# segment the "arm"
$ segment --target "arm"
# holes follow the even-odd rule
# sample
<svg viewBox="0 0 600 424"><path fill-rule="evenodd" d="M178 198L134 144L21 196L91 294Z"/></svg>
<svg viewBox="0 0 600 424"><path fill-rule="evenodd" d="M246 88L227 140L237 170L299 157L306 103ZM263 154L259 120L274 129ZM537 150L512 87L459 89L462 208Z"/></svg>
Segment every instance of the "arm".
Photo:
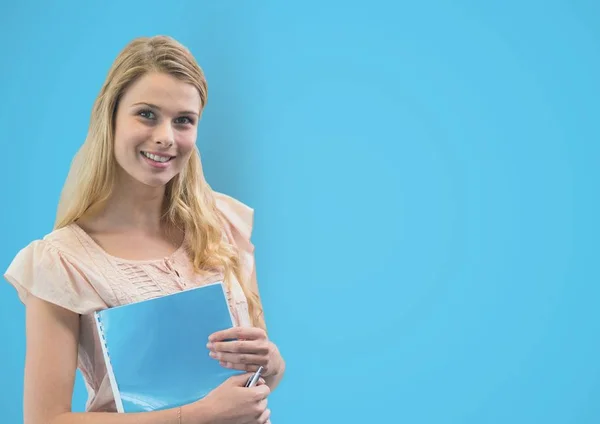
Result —
<svg viewBox="0 0 600 424"><path fill-rule="evenodd" d="M268 338L266 326L263 320L263 326L242 327L238 326L217 332L211 335L207 345L213 358L220 361L221 365L230 368L254 372L262 365L265 369L263 378L271 392L278 386L283 377L285 370L285 362L276 344ZM250 277L250 287L258 294L255 268ZM230 339L238 339L233 341Z"/></svg>
<svg viewBox="0 0 600 424"><path fill-rule="evenodd" d="M264 378L265 382L269 387L272 392L278 385L283 377L285 370L285 362L279 351L277 347L273 342L269 342L270 348L273 352L272 354L276 359L277 363L276 370L271 374L265 377Z"/></svg>
<svg viewBox="0 0 600 424"><path fill-rule="evenodd" d="M76 369L79 326L79 316L75 313L35 297L29 296L26 309L26 350L24 393L24 424L175 424L179 424L177 409L135 414L105 413L71 413L71 402ZM200 424L201 422L197 417L204 416L198 411L204 407L199 401L198 403L182 407L181 424Z"/></svg>
<svg viewBox="0 0 600 424"><path fill-rule="evenodd" d="M269 375L264 377L265 382L272 391L278 386L285 372L285 362L276 344L269 340L269 350L268 357L274 358L275 370ZM250 286L255 293L259 294L256 269L254 265L250 280ZM261 299L259 295L260 309L264 310ZM264 323L265 327L265 331L268 335L268 331L266 327L266 323Z"/></svg>

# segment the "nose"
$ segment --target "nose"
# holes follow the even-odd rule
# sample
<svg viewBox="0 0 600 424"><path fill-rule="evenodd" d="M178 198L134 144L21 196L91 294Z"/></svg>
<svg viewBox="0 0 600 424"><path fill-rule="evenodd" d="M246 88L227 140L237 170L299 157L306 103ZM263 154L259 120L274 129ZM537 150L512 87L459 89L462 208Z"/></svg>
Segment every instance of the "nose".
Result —
<svg viewBox="0 0 600 424"><path fill-rule="evenodd" d="M153 135L155 144L163 148L169 148L173 146L174 142L174 134L173 129L169 123L164 123L163 125L157 126L155 131Z"/></svg>

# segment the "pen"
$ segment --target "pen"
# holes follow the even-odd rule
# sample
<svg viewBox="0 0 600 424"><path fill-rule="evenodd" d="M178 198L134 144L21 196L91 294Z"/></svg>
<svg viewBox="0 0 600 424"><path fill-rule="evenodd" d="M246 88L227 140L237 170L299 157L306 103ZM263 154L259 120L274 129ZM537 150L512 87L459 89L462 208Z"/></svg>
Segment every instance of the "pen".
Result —
<svg viewBox="0 0 600 424"><path fill-rule="evenodd" d="M261 365L259 368L251 378L249 378L247 384L246 382L246 387L251 387L255 386L259 379L262 372L263 368Z"/></svg>

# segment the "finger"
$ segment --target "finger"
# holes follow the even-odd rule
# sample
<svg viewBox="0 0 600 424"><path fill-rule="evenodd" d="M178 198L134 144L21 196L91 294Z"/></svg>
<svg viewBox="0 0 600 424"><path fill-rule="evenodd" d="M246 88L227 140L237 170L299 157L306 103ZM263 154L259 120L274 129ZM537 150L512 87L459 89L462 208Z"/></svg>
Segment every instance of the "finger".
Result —
<svg viewBox="0 0 600 424"><path fill-rule="evenodd" d="M269 387L266 385L261 385L259 386L255 386L249 389L255 391L255 395L257 400L265 401L266 403L266 399L270 394L271 392Z"/></svg>
<svg viewBox="0 0 600 424"><path fill-rule="evenodd" d="M229 362L238 364L255 365L260 365L265 366L268 362L268 358L267 356L251 354L244 354L221 352L215 352L211 351L209 354L212 358L224 362Z"/></svg>
<svg viewBox="0 0 600 424"><path fill-rule="evenodd" d="M266 424L269 422L271 413L270 409L267 408L262 414L259 418L258 421L259 424Z"/></svg>
<svg viewBox="0 0 600 424"><path fill-rule="evenodd" d="M237 353L247 353L268 355L271 349L269 343L265 340L255 340L251 341L235 340L236 341L213 342L206 343L207 348L212 351L217 351Z"/></svg>
<svg viewBox="0 0 600 424"><path fill-rule="evenodd" d="M214 333L209 336L209 342L221 341L229 339L240 339L249 340L264 339L266 338L266 334L264 330L260 328L254 327L233 327L228 329L220 331Z"/></svg>
<svg viewBox="0 0 600 424"><path fill-rule="evenodd" d="M227 362L220 361L220 365L226 368L249 372L253 373L257 371L260 367L258 365L248 364L243 364Z"/></svg>
<svg viewBox="0 0 600 424"><path fill-rule="evenodd" d="M252 372L248 372L248 373L233 376L228 378L227 381L234 386L239 387L245 387L246 384L249 379L252 378L253 374Z"/></svg>
<svg viewBox="0 0 600 424"><path fill-rule="evenodd" d="M228 378L223 384L232 387L245 387L249 379L252 378L253 373L250 372L246 372L248 373L234 375Z"/></svg>

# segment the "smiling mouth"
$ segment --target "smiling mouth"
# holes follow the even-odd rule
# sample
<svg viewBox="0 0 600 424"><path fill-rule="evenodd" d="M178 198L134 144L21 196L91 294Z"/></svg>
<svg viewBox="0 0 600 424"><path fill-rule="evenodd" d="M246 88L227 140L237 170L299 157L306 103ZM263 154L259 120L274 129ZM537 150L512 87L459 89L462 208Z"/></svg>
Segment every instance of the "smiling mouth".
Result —
<svg viewBox="0 0 600 424"><path fill-rule="evenodd" d="M160 163L165 163L175 158L175 156L166 156L154 154L142 151L141 155L155 162Z"/></svg>

